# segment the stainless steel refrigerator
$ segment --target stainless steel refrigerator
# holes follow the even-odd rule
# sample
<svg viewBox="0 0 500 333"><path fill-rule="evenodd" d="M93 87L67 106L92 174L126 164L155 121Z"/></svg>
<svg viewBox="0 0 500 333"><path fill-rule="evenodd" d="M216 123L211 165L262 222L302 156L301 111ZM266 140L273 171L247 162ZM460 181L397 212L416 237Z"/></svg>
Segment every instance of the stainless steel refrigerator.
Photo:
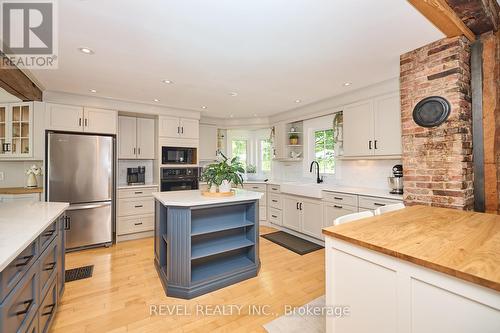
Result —
<svg viewBox="0 0 500 333"><path fill-rule="evenodd" d="M46 168L47 186L47 201L69 202L70 206L66 213L69 218L66 227L66 248L70 250L111 244L113 235L114 207L113 203L114 183L114 164L115 138L108 136L59 133L55 132L47 132L47 164Z"/></svg>

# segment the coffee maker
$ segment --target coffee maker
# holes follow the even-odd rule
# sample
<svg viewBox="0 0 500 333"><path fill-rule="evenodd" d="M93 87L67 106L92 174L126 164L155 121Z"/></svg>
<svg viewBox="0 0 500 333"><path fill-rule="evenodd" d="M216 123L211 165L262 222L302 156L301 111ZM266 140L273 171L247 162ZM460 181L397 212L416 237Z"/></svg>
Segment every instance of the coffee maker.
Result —
<svg viewBox="0 0 500 333"><path fill-rule="evenodd" d="M139 166L135 168L127 168L127 184L130 185L144 185L145 183L145 166Z"/></svg>
<svg viewBox="0 0 500 333"><path fill-rule="evenodd" d="M391 189L390 193L393 194L403 194L403 168L401 164L400 164L393 166L392 170L393 174L393 176L388 178L389 185Z"/></svg>

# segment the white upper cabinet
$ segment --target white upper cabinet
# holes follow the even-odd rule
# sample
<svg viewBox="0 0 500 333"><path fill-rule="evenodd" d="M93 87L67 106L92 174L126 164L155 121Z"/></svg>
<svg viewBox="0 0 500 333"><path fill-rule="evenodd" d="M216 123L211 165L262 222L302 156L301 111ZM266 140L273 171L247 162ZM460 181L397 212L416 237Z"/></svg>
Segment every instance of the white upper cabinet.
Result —
<svg viewBox="0 0 500 333"><path fill-rule="evenodd" d="M344 121L343 125L344 151L344 156L360 156L373 155L374 125L373 105L372 101L367 101L369 102L360 103L344 107L343 114Z"/></svg>
<svg viewBox="0 0 500 333"><path fill-rule="evenodd" d="M83 131L83 107L77 106L66 105L52 104L48 103L46 106L46 115L47 119L46 124L48 129L54 130L69 131L77 131L79 132Z"/></svg>
<svg viewBox="0 0 500 333"><path fill-rule="evenodd" d="M401 121L400 104L399 95L379 98L374 101L374 118L375 124L374 128L375 140L374 146L375 150L378 155L400 155L402 152L401 141Z"/></svg>
<svg viewBox="0 0 500 333"><path fill-rule="evenodd" d="M181 137L183 138L194 139L198 139L199 137L199 121L194 119L192 119L180 118L179 124Z"/></svg>
<svg viewBox="0 0 500 333"><path fill-rule="evenodd" d="M386 156L401 155L401 123L399 95L391 95L376 98L363 102L345 106L343 110L343 139L344 157L371 156Z"/></svg>
<svg viewBox="0 0 500 333"><path fill-rule="evenodd" d="M199 137L199 121L195 119L180 118L174 117L164 116L159 117L159 137L175 138L198 139Z"/></svg>
<svg viewBox="0 0 500 333"><path fill-rule="evenodd" d="M118 122L118 159L155 159L155 128L154 119L139 118L124 116L120 116Z"/></svg>
<svg viewBox="0 0 500 333"><path fill-rule="evenodd" d="M137 118L137 157L140 159L155 159L155 123L154 119L141 118Z"/></svg>
<svg viewBox="0 0 500 333"><path fill-rule="evenodd" d="M286 153L286 125L285 123L280 123L273 126L274 134L272 138L273 155L273 159L283 159L287 158Z"/></svg>
<svg viewBox="0 0 500 333"><path fill-rule="evenodd" d="M46 129L76 132L86 132L100 134L116 134L117 130L117 112L112 110L108 110L67 105L52 104L48 103L46 107Z"/></svg>
<svg viewBox="0 0 500 333"><path fill-rule="evenodd" d="M199 136L200 136L199 149L199 160L215 160L217 157L217 127L212 125L200 125Z"/></svg>
<svg viewBox="0 0 500 333"><path fill-rule="evenodd" d="M119 116L118 119L118 159L135 159L137 154L137 149L136 145L137 141L137 118L133 117Z"/></svg>
<svg viewBox="0 0 500 333"><path fill-rule="evenodd" d="M117 117L118 115L116 111L100 109L90 108L84 107L84 131L87 132L103 134L117 134Z"/></svg>
<svg viewBox="0 0 500 333"><path fill-rule="evenodd" d="M19 102L21 103L0 104L0 159L19 158L29 158L33 157L33 103L29 102Z"/></svg>

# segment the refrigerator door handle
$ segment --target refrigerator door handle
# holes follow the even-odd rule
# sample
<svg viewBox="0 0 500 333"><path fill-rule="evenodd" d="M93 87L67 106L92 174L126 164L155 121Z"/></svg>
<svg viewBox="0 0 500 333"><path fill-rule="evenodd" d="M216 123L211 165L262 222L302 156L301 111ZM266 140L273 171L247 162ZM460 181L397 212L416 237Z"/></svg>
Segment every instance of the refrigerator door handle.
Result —
<svg viewBox="0 0 500 333"><path fill-rule="evenodd" d="M92 209L109 206L113 203L109 202L102 202L104 203L86 204L77 204L71 205L65 210L70 211L77 210Z"/></svg>

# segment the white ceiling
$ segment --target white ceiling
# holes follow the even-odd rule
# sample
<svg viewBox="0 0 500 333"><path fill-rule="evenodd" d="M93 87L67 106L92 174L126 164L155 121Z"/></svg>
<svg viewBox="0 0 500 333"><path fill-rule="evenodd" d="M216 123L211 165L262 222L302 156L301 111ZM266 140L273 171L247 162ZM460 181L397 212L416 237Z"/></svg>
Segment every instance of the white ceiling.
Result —
<svg viewBox="0 0 500 333"><path fill-rule="evenodd" d="M443 37L444 36L405 0L162 0L65 0L59 2L59 70L33 70L34 77L41 82L45 89L149 103L200 111L205 115L217 117L246 117L271 115L398 76L399 72L399 55ZM88 47L96 52L92 55L85 55L78 51L78 47ZM162 79L173 80L174 84L163 84ZM344 87L343 82L353 82L352 86ZM228 94L233 91L239 93L235 98ZM88 89L96 89L97 93L91 94Z"/></svg>

